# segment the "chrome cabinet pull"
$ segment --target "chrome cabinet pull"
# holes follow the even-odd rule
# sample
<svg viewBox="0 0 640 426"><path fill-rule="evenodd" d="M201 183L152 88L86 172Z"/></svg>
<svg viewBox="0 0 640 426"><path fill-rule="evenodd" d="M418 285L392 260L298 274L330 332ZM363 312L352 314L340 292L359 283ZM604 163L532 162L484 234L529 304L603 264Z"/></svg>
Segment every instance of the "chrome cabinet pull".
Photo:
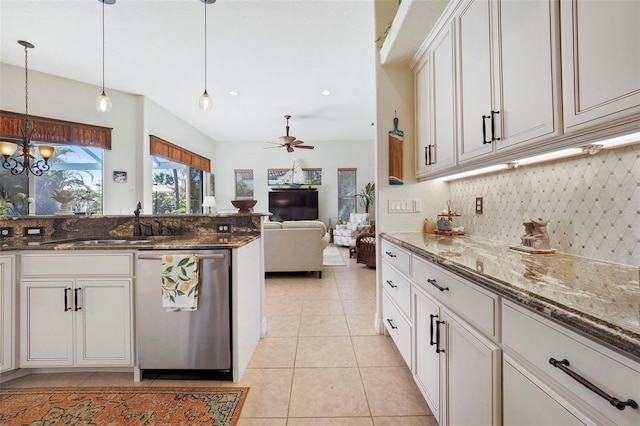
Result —
<svg viewBox="0 0 640 426"><path fill-rule="evenodd" d="M66 312L70 310L71 309L68 305L68 292L71 291L71 288L65 288L64 291L64 307L65 307L64 311Z"/></svg>
<svg viewBox="0 0 640 426"><path fill-rule="evenodd" d="M608 401L608 402L619 410L623 410L628 406L632 408L638 408L638 404L634 400L630 399L623 401L611 396L577 373L568 368L570 364L568 360L566 359L559 361L554 358L550 358L549 363L553 366L561 370L587 388Z"/></svg>
<svg viewBox="0 0 640 426"><path fill-rule="evenodd" d="M387 321L390 325L392 329L397 329L398 327L394 325L391 319L387 319Z"/></svg>
<svg viewBox="0 0 640 426"><path fill-rule="evenodd" d="M393 283L391 280L387 280L386 283L392 288L397 288L397 285L393 284Z"/></svg>
<svg viewBox="0 0 640 426"><path fill-rule="evenodd" d="M436 280L434 279L427 279L427 282L431 284L439 290L442 291L448 290L447 291L450 289L447 287L443 287L437 284Z"/></svg>
<svg viewBox="0 0 640 426"><path fill-rule="evenodd" d="M390 257L394 258L397 257L396 255L389 251L385 252L385 254L386 254Z"/></svg>
<svg viewBox="0 0 640 426"><path fill-rule="evenodd" d="M74 289L74 307L75 305L74 311L78 311L83 309L82 308L78 303L78 292L82 290L82 288L78 288Z"/></svg>
<svg viewBox="0 0 640 426"><path fill-rule="evenodd" d="M491 114L491 141L498 141L501 139L495 137L495 130L494 117L495 115L499 115L501 113L498 111L493 111L492 109Z"/></svg>

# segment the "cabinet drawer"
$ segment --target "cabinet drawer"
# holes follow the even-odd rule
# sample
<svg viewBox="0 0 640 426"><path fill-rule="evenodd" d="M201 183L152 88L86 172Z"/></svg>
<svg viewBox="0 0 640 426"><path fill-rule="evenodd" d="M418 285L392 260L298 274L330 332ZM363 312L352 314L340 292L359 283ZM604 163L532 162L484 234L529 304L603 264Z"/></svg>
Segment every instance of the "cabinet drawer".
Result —
<svg viewBox="0 0 640 426"><path fill-rule="evenodd" d="M388 264L387 261L383 261L382 274L382 285L384 289L397 305L404 314L409 318L411 317L410 303L411 299L410 292L410 280Z"/></svg>
<svg viewBox="0 0 640 426"><path fill-rule="evenodd" d="M407 365L411 368L411 328L409 323L402 315L385 292L383 292L383 317L384 325L388 332L390 334Z"/></svg>
<svg viewBox="0 0 640 426"><path fill-rule="evenodd" d="M484 290L471 283L466 283L462 279L424 259L413 255L411 277L413 281L443 304L449 307L459 315L473 324L481 331L487 335L497 338L496 320L498 305L498 296Z"/></svg>
<svg viewBox="0 0 640 426"><path fill-rule="evenodd" d="M22 266L21 267L23 277L38 277L43 276L47 277L58 276L92 276L115 275L133 275L133 254L131 253L65 253L49 253L25 254L21 257Z"/></svg>
<svg viewBox="0 0 640 426"><path fill-rule="evenodd" d="M382 259L387 261L401 272L408 276L410 272L410 254L409 252L386 240L382 240Z"/></svg>
<svg viewBox="0 0 640 426"><path fill-rule="evenodd" d="M631 399L640 404L640 364L611 351L601 345L548 320L535 313L528 311L509 302L503 302L503 310L502 333L504 346L520 355L547 376L584 401L587 406L591 407L618 424L640 424L640 409L628 407L620 411L606 400L584 386L564 372L550 364L551 357L558 361L569 360L568 368L578 374L609 395L624 401Z"/></svg>

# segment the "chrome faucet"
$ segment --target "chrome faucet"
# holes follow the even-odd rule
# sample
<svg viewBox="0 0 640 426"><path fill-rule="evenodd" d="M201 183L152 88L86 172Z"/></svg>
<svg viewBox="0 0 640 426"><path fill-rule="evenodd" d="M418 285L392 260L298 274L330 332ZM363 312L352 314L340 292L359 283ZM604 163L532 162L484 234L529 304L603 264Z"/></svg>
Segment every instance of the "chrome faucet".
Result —
<svg viewBox="0 0 640 426"><path fill-rule="evenodd" d="M134 210L135 219L133 231L133 236L141 236L142 234L141 226L140 222L141 202L139 202L138 201L136 210Z"/></svg>

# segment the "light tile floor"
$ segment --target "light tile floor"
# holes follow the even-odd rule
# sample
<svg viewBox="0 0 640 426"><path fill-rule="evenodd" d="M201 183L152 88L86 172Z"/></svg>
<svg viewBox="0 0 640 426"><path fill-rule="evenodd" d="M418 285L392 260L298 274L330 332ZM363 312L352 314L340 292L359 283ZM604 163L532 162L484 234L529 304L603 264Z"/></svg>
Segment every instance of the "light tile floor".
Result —
<svg viewBox="0 0 640 426"><path fill-rule="evenodd" d="M242 412L239 426L388 426L438 425L416 386L408 369L390 337L376 334L373 327L376 303L375 270L356 263L354 259L349 259L348 248L339 248L347 266L324 267L322 279L306 274L270 274L266 281L266 309L268 333L260 342L241 381L237 386L247 386L251 388ZM3 387L58 386L116 386L120 385L155 386L235 386L227 381L144 380L137 384L133 382L131 373L62 373L58 374L35 374L2 384Z"/></svg>

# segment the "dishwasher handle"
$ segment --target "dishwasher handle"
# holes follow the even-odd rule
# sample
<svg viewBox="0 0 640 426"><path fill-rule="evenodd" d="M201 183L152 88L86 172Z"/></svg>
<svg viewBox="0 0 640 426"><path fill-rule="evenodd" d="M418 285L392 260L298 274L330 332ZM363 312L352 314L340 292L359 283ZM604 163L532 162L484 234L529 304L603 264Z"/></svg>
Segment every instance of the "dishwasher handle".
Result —
<svg viewBox="0 0 640 426"><path fill-rule="evenodd" d="M201 255L197 255L198 259L200 260L219 259L223 259L225 258L225 254L221 253L215 253L217 254ZM138 259L147 260L160 260L162 259L162 255L140 255L139 254Z"/></svg>

